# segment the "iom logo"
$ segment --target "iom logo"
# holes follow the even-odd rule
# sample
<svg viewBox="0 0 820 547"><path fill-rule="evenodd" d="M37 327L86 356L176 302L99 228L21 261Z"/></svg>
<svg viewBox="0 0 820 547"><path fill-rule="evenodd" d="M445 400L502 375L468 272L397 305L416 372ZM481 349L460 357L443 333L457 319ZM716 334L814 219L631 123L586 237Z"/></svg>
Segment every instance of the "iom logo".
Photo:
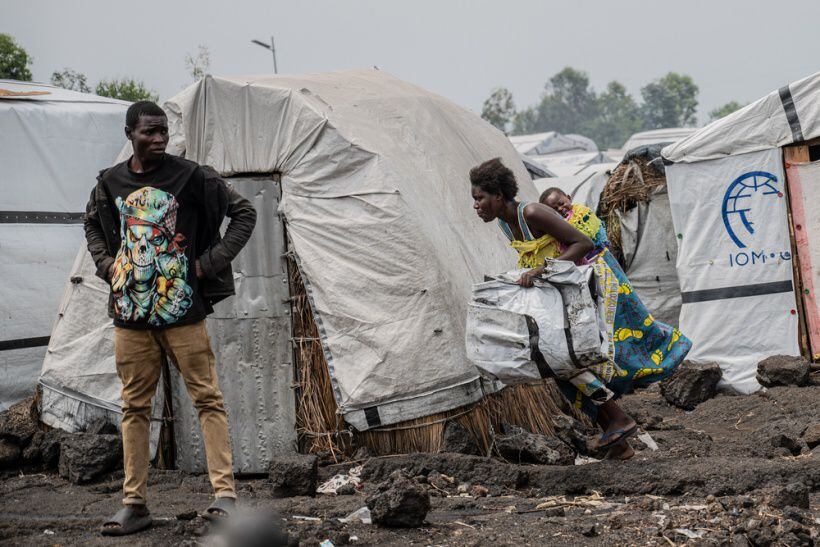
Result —
<svg viewBox="0 0 820 547"><path fill-rule="evenodd" d="M776 176L770 173L762 171L753 171L744 174L735 179L728 187L724 196L722 206L722 217L725 228L732 241L741 249L747 248L747 242L751 241L755 233L755 229L752 214L753 210L761 218L767 218L767 211L758 209L766 208L770 200L776 200L783 195L777 188L778 181Z"/></svg>

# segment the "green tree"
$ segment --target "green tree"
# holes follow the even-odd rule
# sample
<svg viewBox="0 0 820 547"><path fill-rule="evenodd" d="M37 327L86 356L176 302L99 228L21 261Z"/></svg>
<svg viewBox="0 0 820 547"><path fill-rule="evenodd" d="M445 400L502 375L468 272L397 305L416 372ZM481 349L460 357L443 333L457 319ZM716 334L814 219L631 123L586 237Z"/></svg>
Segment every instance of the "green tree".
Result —
<svg viewBox="0 0 820 547"><path fill-rule="evenodd" d="M561 133L584 133L598 114L595 91L590 87L588 75L571 67L566 67L551 78L545 86L545 92L536 109L537 114L535 131L557 131Z"/></svg>
<svg viewBox="0 0 820 547"><path fill-rule="evenodd" d="M517 135L524 134L534 133L538 131L537 126L537 113L536 109L532 107L529 107L516 113L512 120L512 133Z"/></svg>
<svg viewBox="0 0 820 547"><path fill-rule="evenodd" d="M0 34L0 79L10 79L22 81L32 81L32 75L28 67L32 62L32 58L22 47L18 45L13 37L7 34Z"/></svg>
<svg viewBox="0 0 820 547"><path fill-rule="evenodd" d="M606 91L597 96L597 117L588 126L587 136L594 140L602 148L620 148L630 136L643 128L643 121L640 114L640 109L634 99L622 84L616 81L612 81L608 85Z"/></svg>
<svg viewBox="0 0 820 547"><path fill-rule="evenodd" d="M709 112L710 121L716 120L726 116L738 110L744 106L736 101L732 100L721 106L716 108Z"/></svg>
<svg viewBox="0 0 820 547"><path fill-rule="evenodd" d="M141 100L158 101L158 95L147 89L142 81L138 81L130 78L120 78L122 79L101 80L96 87L96 94L102 96L114 98L132 102L141 101Z"/></svg>
<svg viewBox="0 0 820 547"><path fill-rule="evenodd" d="M210 68L210 53L208 47L204 45L198 45L198 54L194 57L191 53L187 53L185 59L185 65L194 82L198 81L206 75Z"/></svg>
<svg viewBox="0 0 820 547"><path fill-rule="evenodd" d="M88 86L86 76L83 74L66 67L61 71L56 71L52 73L51 80L52 85L63 88L84 93L90 93L91 91L90 87Z"/></svg>
<svg viewBox="0 0 820 547"><path fill-rule="evenodd" d="M506 134L515 114L515 106L511 92L505 88L500 87L493 90L491 94L484 102L481 117Z"/></svg>
<svg viewBox="0 0 820 547"><path fill-rule="evenodd" d="M671 127L693 126L696 122L696 118L698 87L690 76L670 72L656 81L648 84L641 89L641 94L643 99L642 114L646 129L651 129Z"/></svg>

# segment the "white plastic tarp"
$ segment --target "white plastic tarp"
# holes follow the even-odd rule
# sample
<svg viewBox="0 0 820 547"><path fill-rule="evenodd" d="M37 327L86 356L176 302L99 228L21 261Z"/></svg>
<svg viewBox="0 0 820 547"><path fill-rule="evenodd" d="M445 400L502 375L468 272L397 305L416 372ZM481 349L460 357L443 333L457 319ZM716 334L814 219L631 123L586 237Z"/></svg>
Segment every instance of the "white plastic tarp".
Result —
<svg viewBox="0 0 820 547"><path fill-rule="evenodd" d="M166 102L174 150L225 175L242 172L282 173L283 196L281 205L319 327L339 409L348 422L361 429L417 417L453 408L480 399L479 375L464 353L464 327L471 286L487 272L505 271L515 259L496 224L482 224L472 209L468 171L478 163L498 155L516 174L522 199L536 199L535 190L521 161L505 136L475 115L438 96L376 70L311 75L220 78L210 76Z"/></svg>
<svg viewBox="0 0 820 547"><path fill-rule="evenodd" d="M125 113L129 103L40 84L0 80L0 182L2 189L0 196L0 277L5 281L0 288L0 374L4 379L0 384L0 410L33 393L46 350L46 344L76 251L83 241L81 217L99 169L110 165L125 138L123 132Z"/></svg>
<svg viewBox="0 0 820 547"><path fill-rule="evenodd" d="M820 102L817 97L820 92L820 72L774 91L762 98L731 114L712 123L686 138L665 148L662 153L667 160L677 163L690 163L776 148L795 142L807 140L820 136Z"/></svg>
<svg viewBox="0 0 820 547"><path fill-rule="evenodd" d="M784 189L785 182L780 149L772 149L711 161L670 165L666 169L674 226L679 238L677 266L682 294L680 328L694 343L688 358L702 362L717 362L723 370L723 382L742 392L750 392L759 388L755 378L757 362L771 355L799 355L797 321L786 204Z"/></svg>
<svg viewBox="0 0 820 547"><path fill-rule="evenodd" d="M676 269L677 251L677 240L673 226L669 198L666 187L662 185L653 192L648 202L640 202L636 207L620 215L621 246L626 266L625 270L632 286L644 304L657 320L678 327L681 302L680 286Z"/></svg>
<svg viewBox="0 0 820 547"><path fill-rule="evenodd" d="M119 426L121 411L121 383L114 364L114 327L107 313L108 285L94 275L95 267L89 253L82 247L77 254L70 272L70 279L64 282L64 294L58 310L58 316L42 366L40 384L42 389L41 420L47 425L70 432L82 431L94 418L102 418ZM157 445L163 399L159 390L160 397L155 397L151 430L151 453Z"/></svg>
<svg viewBox="0 0 820 547"><path fill-rule="evenodd" d="M466 345L468 357L485 376L492 380L498 380L507 385L532 382L543 377L531 358L530 336L527 317L535 323L538 340L537 345L546 362L556 376L568 380L582 372L585 366L605 361L610 353L611 329L607 328L602 309L595 305L588 287L593 272L590 266L577 267L571 262L550 260L544 275L529 289L513 283L525 270L515 270L474 286L467 322Z"/></svg>

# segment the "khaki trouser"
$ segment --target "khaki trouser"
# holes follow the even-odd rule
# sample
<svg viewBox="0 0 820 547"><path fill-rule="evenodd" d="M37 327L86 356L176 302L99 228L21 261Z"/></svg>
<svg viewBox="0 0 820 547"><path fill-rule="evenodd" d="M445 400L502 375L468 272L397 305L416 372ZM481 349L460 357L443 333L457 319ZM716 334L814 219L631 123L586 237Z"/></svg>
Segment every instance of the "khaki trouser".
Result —
<svg viewBox="0 0 820 547"><path fill-rule="evenodd" d="M165 350L183 377L190 397L197 409L204 440L209 475L216 497L236 497L232 469L232 455L226 413L221 392L218 387L214 356L203 320L194 324L157 330L139 330L115 328L115 353L117 372L123 384L122 393L123 404L122 429L124 456L124 504L145 504L147 500L147 489L149 458L149 429L152 398L155 394L162 367L161 348Z"/></svg>

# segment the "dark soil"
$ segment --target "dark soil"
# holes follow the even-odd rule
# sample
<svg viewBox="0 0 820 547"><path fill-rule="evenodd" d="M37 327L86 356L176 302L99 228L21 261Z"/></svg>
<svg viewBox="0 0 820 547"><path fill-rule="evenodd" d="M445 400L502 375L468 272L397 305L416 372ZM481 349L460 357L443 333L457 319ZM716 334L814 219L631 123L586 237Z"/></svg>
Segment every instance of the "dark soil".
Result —
<svg viewBox="0 0 820 547"><path fill-rule="evenodd" d="M581 465L522 465L476 456L451 453L397 456L369 459L362 470L363 488L350 495L273 498L267 479L239 480L240 506L275 511L292 544L317 545L323 540L364 545L416 544L423 545L682 545L806 545L820 540L820 449L812 453L801 435L813 424L820 424L820 387L776 387L748 397L720 394L687 412L667 404L657 389L627 396L622 403L650 435L659 448L653 452L640 440L633 440L636 457L626 462L603 461ZM210 486L205 476L190 476L176 471L152 471L149 492L155 524L149 531L124 539L103 538L95 532L102 521L116 510L120 502L121 472L110 474L100 483L78 486L51 474L4 471L0 478L0 543L31 545L160 545L205 543L211 530L190 512L203 511L210 501ZM431 508L422 527L396 529L358 522L343 524L337 520L365 506L365 498L377 491L377 485L397 469L404 469L431 493ZM319 468L320 482L352 466L341 464Z"/></svg>

